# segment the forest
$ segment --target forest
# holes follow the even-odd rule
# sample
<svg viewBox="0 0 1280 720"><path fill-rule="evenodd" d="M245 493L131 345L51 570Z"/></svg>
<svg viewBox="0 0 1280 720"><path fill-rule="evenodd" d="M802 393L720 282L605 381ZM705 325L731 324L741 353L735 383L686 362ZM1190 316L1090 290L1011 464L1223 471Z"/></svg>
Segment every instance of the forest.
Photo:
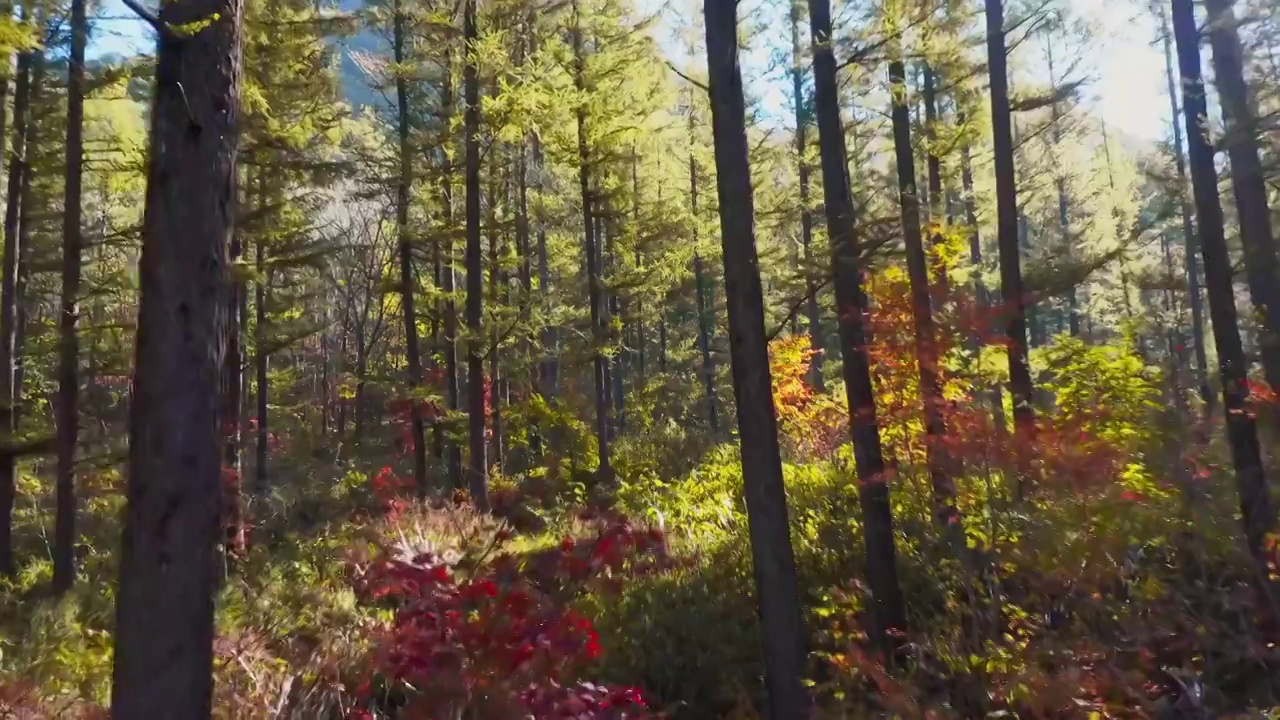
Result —
<svg viewBox="0 0 1280 720"><path fill-rule="evenodd" d="M999 718L1280 718L1280 261L1280 4L1272 0L477 0L110 0L18 0L0 14L0 549L0 718L443 720L791 720ZM142 40L146 52L110 52L122 31ZM1126 33L1139 49L1127 57L1105 49ZM1137 114L1149 116L1153 137L1128 132ZM1134 95L1119 118L1103 94Z"/></svg>

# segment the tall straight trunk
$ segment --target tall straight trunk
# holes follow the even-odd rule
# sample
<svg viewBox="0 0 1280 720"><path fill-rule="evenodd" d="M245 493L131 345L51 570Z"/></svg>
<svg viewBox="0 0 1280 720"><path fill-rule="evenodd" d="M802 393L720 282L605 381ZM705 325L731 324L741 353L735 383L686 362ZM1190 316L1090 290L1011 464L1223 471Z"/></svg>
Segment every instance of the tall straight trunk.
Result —
<svg viewBox="0 0 1280 720"><path fill-rule="evenodd" d="M769 714L773 718L805 718L811 710L802 680L805 674L805 639L794 556L792 548L772 392L760 275L755 245L753 198L745 123L745 108L738 56L736 0L706 0L705 11L708 71L726 288L730 350L756 592L758 603Z"/></svg>
<svg viewBox="0 0 1280 720"><path fill-rule="evenodd" d="M595 266L601 279L601 314L599 322L602 341L607 340L611 326L612 308L609 301L609 293L605 290L603 277L605 270L604 259L607 240L604 222L605 209L598 204L594 213L594 232ZM616 417L612 388L614 387L613 358L611 354L605 353L604 358L603 390L609 410L607 429L610 442L616 438ZM601 195L599 185L597 180L592 193L593 197L597 198Z"/></svg>
<svg viewBox="0 0 1280 720"><path fill-rule="evenodd" d="M1215 79L1226 128L1225 140L1231 167L1231 181L1238 214L1246 277L1252 301L1262 319L1262 329L1259 335L1263 367L1267 383L1272 387L1280 387L1280 259L1277 254L1268 204L1266 178L1260 158L1258 122L1252 107L1244 74L1244 54L1233 9L1234 0L1206 0L1205 5L1208 11L1208 29Z"/></svg>
<svg viewBox="0 0 1280 720"><path fill-rule="evenodd" d="M489 510L485 430L486 422L482 319L483 305L483 269L481 223L479 128L480 115L477 58L477 0L464 0L464 93L466 106L464 112L466 243L465 254L466 284L466 303L468 386L469 487L473 502L480 511Z"/></svg>
<svg viewBox="0 0 1280 720"><path fill-rule="evenodd" d="M559 376L558 354L559 344L559 334L557 329L552 323L548 322L544 325L541 333L543 360L540 364L540 393L546 398L553 398L558 394ZM549 313L551 309L551 283L546 228L540 216L536 236L536 249L538 269L538 289L541 306L545 312ZM539 177L543 177L544 159L539 136L535 133L532 138L532 154L534 166L538 169ZM544 189L540 183L539 194Z"/></svg>
<svg viewBox="0 0 1280 720"><path fill-rule="evenodd" d="M813 219L810 204L810 169L807 157L809 114L804 95L801 32L801 13L803 9L803 0L792 0L790 10L792 53L791 77L796 126L795 141L797 157L801 228L802 270L805 275L805 312L813 355L810 367L810 382L819 393L825 392L825 383L822 371L823 357L823 341L818 300L818 288L814 274L815 266L812 243L813 237Z"/></svg>
<svg viewBox="0 0 1280 720"><path fill-rule="evenodd" d="M399 170L396 191L396 215L402 312L405 332L406 354L410 402L409 406L414 482L419 497L425 496L428 488L424 423L417 395L423 379L423 367L420 353L415 304L415 279L412 254L412 244L408 222L412 175L407 79L403 71L405 59L404 45L406 41L403 10L400 0L395 0L393 8L393 51L398 70L396 74L397 126L399 157Z"/></svg>
<svg viewBox="0 0 1280 720"><path fill-rule="evenodd" d="M976 207L970 145L966 143L962 146L961 156L962 170L961 177L964 207L969 233L970 260L973 268L976 300L985 309L991 305L991 297L982 275L983 263L981 238L976 213ZM989 393L993 422L998 430L1003 431L1007 426L1003 406L1003 393L999 384L993 384ZM975 354L978 350L978 337L974 335L972 347ZM959 121L962 126L966 119L961 115Z"/></svg>
<svg viewBox="0 0 1280 720"><path fill-rule="evenodd" d="M985 0L988 65L990 77L997 203L997 222L1002 304L1005 317L1005 333L1008 343L1008 359L1015 428L1024 433L1032 432L1034 424L1033 389L1029 368L1026 323L1026 299L1022 281L1019 239L1019 215L1015 174L1013 134L1008 86L1007 55L1002 0Z"/></svg>
<svg viewBox="0 0 1280 720"><path fill-rule="evenodd" d="M950 206L948 201L945 217L943 212L944 196L942 186L942 170L938 134L939 119L936 75L931 65L924 63L922 67L922 91L925 114L925 126L927 145L927 172L931 235L930 244L936 255L940 252L944 239L942 231L945 222L950 221ZM941 256L935 256L933 279L945 299L949 294L949 280L948 269Z"/></svg>
<svg viewBox="0 0 1280 720"><path fill-rule="evenodd" d="M268 374L269 356L266 339L267 314L266 310L269 288L269 271L266 266L266 251L264 237L257 238L255 258L257 279L255 287L255 372L256 406L255 475L253 492L259 496L266 495L269 483L268 468L269 446L269 385Z"/></svg>
<svg viewBox="0 0 1280 720"><path fill-rule="evenodd" d="M612 326L615 317L623 327L610 361L614 433L619 434L625 430L625 384L626 364L625 343L627 318L622 299L617 290L613 289L608 292L608 315L607 326ZM613 214L611 210L605 213L609 219L601 222L604 231L601 236L600 247L602 254L601 265L602 271L607 270L611 276L616 273L618 258L617 241L618 237L617 226L613 219Z"/></svg>
<svg viewBox="0 0 1280 720"><path fill-rule="evenodd" d="M77 328L81 273L82 235L82 216L84 61L87 33L85 0L72 0L70 24L71 42L68 66L66 152L59 331L56 504L53 589L56 594L63 594L73 586L75 575L74 550L76 535L75 461L78 436L79 348Z"/></svg>
<svg viewBox="0 0 1280 720"><path fill-rule="evenodd" d="M1271 595L1273 608L1277 594L1269 576L1266 536L1276 529L1276 518L1265 476L1254 417L1247 407L1249 391L1247 377L1248 367L1238 329L1229 252L1227 246L1213 150L1204 125L1208 113L1201 67L1199 40L1192 0L1172 0L1172 18L1183 90L1184 119L1188 132L1190 171L1198 220L1200 246L1204 261L1206 285L1215 342L1218 353L1228 439L1234 467L1247 549L1257 565L1259 588Z"/></svg>
<svg viewBox="0 0 1280 720"><path fill-rule="evenodd" d="M599 475L602 480L612 479L609 438L610 418L607 360L603 352L604 330L602 323L602 304L599 257L593 209L591 166L587 141L587 118L585 105L580 103L576 110L579 181L583 217L584 251L586 265L593 349L593 390L595 406L595 427L598 449ZM573 0L572 9L573 16L572 39L575 62L575 86L579 93L586 93L584 42L579 2Z"/></svg>
<svg viewBox="0 0 1280 720"><path fill-rule="evenodd" d="M14 101L13 133L8 182L8 192L4 225L3 257L0 261L3 277L0 283L0 432L12 439L16 433L16 406L18 311L18 288L22 250L19 237L20 208L23 179L28 170L28 160L26 148L31 71L33 52L23 52L18 57ZM12 514L16 496L16 461L13 453L0 454L0 571L12 575L15 571L12 543Z"/></svg>
<svg viewBox="0 0 1280 720"><path fill-rule="evenodd" d="M929 264L922 236L920 220L920 201L916 193L916 179L904 63L901 58L901 48L892 47L893 58L889 65L889 80L892 87L892 108L891 113L902 224L910 288L919 384L926 435L926 453L933 496L934 517L939 526L950 532L958 528L958 513L955 501L955 486L946 465L944 443L947 432L942 410L943 400L939 375L939 363L931 305ZM938 198L940 191L930 196Z"/></svg>
<svg viewBox="0 0 1280 720"><path fill-rule="evenodd" d="M458 318L456 298L456 276L454 242L452 231L454 216L453 162L450 153L442 152L442 166L440 180L440 195L443 233L439 242L443 245L440 281L443 294L443 323L444 384L445 398L450 412L457 413L460 409L460 392L458 372ZM445 464L450 487L460 490L463 486L462 459L461 449L455 439L449 438L445 448ZM448 129L454 111L454 65L450 58L441 90L441 102L444 113L443 124ZM444 142L451 144L454 138L450 133Z"/></svg>
<svg viewBox="0 0 1280 720"><path fill-rule="evenodd" d="M223 442L222 462L224 474L222 492L224 507L224 553L228 559L241 556L245 549L245 535L242 488L243 484L242 439L243 392L245 356L243 337L245 318L242 299L246 291L244 280L238 279L238 272L231 284L226 301L227 324L226 337L227 342L223 369L224 375L223 404L220 424ZM230 245L229 268L240 261L243 254L243 230L236 227Z"/></svg>
<svg viewBox="0 0 1280 720"><path fill-rule="evenodd" d="M501 390L503 382L499 344L500 340L498 327L490 329L488 346L490 402L490 427L492 438L492 460L499 473L504 472L505 456L503 442L502 405L504 400ZM500 264L500 247L497 209L498 193L498 166L496 149L491 148L490 153L488 198L489 202L488 225L489 278L488 299L491 310L499 307L499 290L503 282Z"/></svg>
<svg viewBox="0 0 1280 720"><path fill-rule="evenodd" d="M135 371L131 406L128 475L115 628L111 716L118 718L209 718L212 703L215 560L220 531L219 514L221 455L219 431L220 383L224 358L228 247L236 208L235 168L238 133L242 6L239 0L193 0L162 5L157 25L166 29L202 23L201 32L185 35L163 30L159 37L141 257Z"/></svg>
<svg viewBox="0 0 1280 720"><path fill-rule="evenodd" d="M517 196L516 249L520 258L519 275L521 291L522 316L526 318L534 305L533 272L533 249L531 245L528 199L528 167L527 136L518 143L517 166ZM537 458L543 454L542 434L536 420L531 420L529 431L529 446L531 458ZM541 363L533 363L530 369L528 390L533 393L542 391L541 376ZM524 340L525 356L530 363L538 355L537 342L531 332Z"/></svg>
<svg viewBox="0 0 1280 720"><path fill-rule="evenodd" d="M868 300L861 285L860 250L838 99L837 67L832 42L830 0L809 0L812 31L816 116L818 125L824 197L840 332L840 345L863 520L869 583L873 597L874 623L872 636L892 663L898 654L897 633L906 629L904 601L898 578L892 513L867 351Z"/></svg>
<svg viewBox="0 0 1280 720"><path fill-rule="evenodd" d="M698 344L701 357L701 373L704 387L706 410L706 417L709 427L714 431L719 431L719 416L715 393L715 369L711 351L711 331L703 261L699 252L695 250L693 261L695 288L695 304L697 315ZM691 112L689 120L691 148L689 163L691 213L695 219L694 242L696 248L698 241L696 228L699 209L698 176L696 162L692 152L693 132L693 117Z"/></svg>
<svg viewBox="0 0 1280 720"><path fill-rule="evenodd" d="M1071 232L1067 179L1061 165L1061 156L1055 164L1058 168L1055 179L1058 208L1058 219L1064 251L1069 259L1074 253L1074 240ZM1077 338L1080 334L1080 316L1077 286L1073 283L1068 289L1067 299L1070 335ZM1053 142L1055 154L1061 153L1063 138L1062 128L1063 118L1056 96L1051 105L1051 116L1053 128ZM1055 89L1057 80L1055 75L1052 43L1050 39L1048 46L1048 69L1051 88Z"/></svg>
<svg viewBox="0 0 1280 720"><path fill-rule="evenodd" d="M646 326L642 293L637 293L635 300L636 305L633 319L635 348L634 349L634 358L638 375L638 386L644 388L646 377ZM635 263L637 270L643 268L643 261L639 237L640 227L640 190L638 168L638 156L633 144L631 160L632 198L632 219L633 233L636 238L635 255Z"/></svg>
<svg viewBox="0 0 1280 720"><path fill-rule="evenodd" d="M30 312L34 303L27 289L31 279L31 257L36 213L34 175L41 142L40 131L41 125L34 111L41 106L47 65L44 50L38 50L32 55L29 91L26 138L26 154L20 192L18 229L19 269L16 288L17 312L14 354L15 371L12 403L14 415L12 422L15 431L20 431L22 424L22 413L25 408L25 385L27 362L25 350ZM42 24L37 18L37 26Z"/></svg>
<svg viewBox="0 0 1280 720"><path fill-rule="evenodd" d="M1207 410L1211 413L1215 400L1209 385L1203 303L1200 282L1201 277L1191 204L1188 194L1188 182L1178 99L1178 83L1175 75L1173 53L1173 40L1167 14L1161 8L1162 37L1174 143L1173 147L1177 172L1177 193L1182 218L1189 303L1192 317L1192 335L1196 375L1199 392Z"/></svg>

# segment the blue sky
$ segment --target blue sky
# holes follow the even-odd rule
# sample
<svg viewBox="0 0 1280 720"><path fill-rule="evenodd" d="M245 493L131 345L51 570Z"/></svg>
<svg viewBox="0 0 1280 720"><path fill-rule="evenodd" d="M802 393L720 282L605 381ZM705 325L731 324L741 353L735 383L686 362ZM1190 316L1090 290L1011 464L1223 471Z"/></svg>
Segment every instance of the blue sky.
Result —
<svg viewBox="0 0 1280 720"><path fill-rule="evenodd" d="M1165 85L1162 49L1157 42L1158 26L1139 0L1070 0L1075 15L1091 19L1096 33L1091 53L1092 67L1085 68L1093 81L1086 92L1086 103L1110 125L1141 139L1158 140L1168 136L1169 116ZM145 25L117 0L102 0L89 54L152 52L154 45ZM767 55L757 52L744 59L744 69L753 90L770 113L789 114L788 88L784 77L766 77ZM641 0L641 6L657 7L660 0ZM669 35L672 21L669 17L665 29L657 32ZM663 42L670 50L674 50L673 43ZM772 35L778 28L768 28Z"/></svg>

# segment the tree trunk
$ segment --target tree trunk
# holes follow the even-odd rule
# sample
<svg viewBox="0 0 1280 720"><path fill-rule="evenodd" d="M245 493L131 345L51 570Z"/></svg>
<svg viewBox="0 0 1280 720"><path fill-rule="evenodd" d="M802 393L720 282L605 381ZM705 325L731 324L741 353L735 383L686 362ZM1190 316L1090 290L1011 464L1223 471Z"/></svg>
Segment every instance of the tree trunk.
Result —
<svg viewBox="0 0 1280 720"><path fill-rule="evenodd" d="M935 71L929 64L925 63L922 68L923 87L922 91L925 114L925 125L927 145L927 156L928 197L930 201L930 244L935 254L933 266L933 280L939 289L941 297L946 298L950 295L948 267L939 253L944 242L944 238L942 230L944 225L942 180L937 131L939 121ZM948 199L947 207L946 222L950 222L950 204Z"/></svg>
<svg viewBox="0 0 1280 720"><path fill-rule="evenodd" d="M810 169L807 157L809 115L804 96L801 33L800 28L803 0L792 0L790 10L792 53L792 87L796 126L795 141L797 154L803 270L805 277L805 312L813 355L810 366L810 382L818 393L825 393L825 383L822 370L824 356L820 314L818 303L818 286L814 276L815 266L812 243L813 237L813 219L810 204Z"/></svg>
<svg viewBox="0 0 1280 720"><path fill-rule="evenodd" d="M269 410L268 406L269 388L268 371L269 357L266 332L267 322L266 306L269 286L269 271L266 266L266 250L264 240L262 236L257 239L255 255L257 280L255 290L255 345L256 429L254 494L261 497L267 493L269 480L268 469Z"/></svg>
<svg viewBox="0 0 1280 720"><path fill-rule="evenodd" d="M738 420L743 475L764 658L764 673L771 718L806 718L811 710L802 680L806 669L805 638L781 464L764 321L763 298L754 233L754 214L741 75L738 60L736 4L735 0L707 0L705 7L708 70L727 299L731 363Z"/></svg>
<svg viewBox="0 0 1280 720"><path fill-rule="evenodd" d="M939 366L931 304L929 264L922 236L920 220L920 201L916 193L916 179L904 63L901 58L901 48L893 47L890 51L894 56L889 65L889 80L892 87L892 122L903 233L910 287L915 335L915 348L926 437L926 453L932 490L935 522L949 533L959 528L954 485L944 458L946 427L942 411L943 400L938 372ZM938 198L941 189L930 197Z"/></svg>
<svg viewBox="0 0 1280 720"><path fill-rule="evenodd" d="M30 312L33 302L27 289L31 278L31 257L36 214L34 175L40 144L40 119L35 114L36 109L41 107L47 59L43 50L38 50L32 55L29 91L24 169L20 191L18 231L19 269L16 288L17 311L14 356L15 373L13 389L13 427L15 432L20 432L22 424L22 413L25 408L25 385L27 362L25 350Z"/></svg>
<svg viewBox="0 0 1280 720"><path fill-rule="evenodd" d="M1207 411L1211 414L1215 399L1209 385L1203 303L1200 282L1201 276L1198 259L1198 251L1194 228L1191 202L1188 196L1188 183L1177 94L1177 80L1174 72L1173 41L1167 15L1161 8L1162 37L1165 60L1167 87L1170 103L1173 132L1175 162L1177 171L1177 192L1182 218L1189 303L1192 316L1192 334L1198 389Z"/></svg>
<svg viewBox="0 0 1280 720"><path fill-rule="evenodd" d="M588 283L588 297L592 330L593 356L593 386L596 420L595 427L598 446L599 476L602 481L611 480L612 474L609 440L609 390L606 361L603 351L604 335L599 260L593 208L591 168L587 139L586 106L580 102L576 110L580 192L583 216L584 250ZM575 87L581 95L586 93L584 37L582 30L581 13L578 0L573 0L572 8L573 16L572 38L575 61Z"/></svg>
<svg viewBox="0 0 1280 720"><path fill-rule="evenodd" d="M548 321L544 326L541 333L543 358L540 373L540 392L546 399L554 398L558 394L559 376L558 354L559 346L559 335L556 327ZM539 216L536 240L540 300L544 311L549 313L551 309L551 285L547 239L545 224ZM534 165L539 170L539 177L543 176L544 162L539 135L535 133L532 139L532 153ZM543 189L540 181L539 192Z"/></svg>
<svg viewBox="0 0 1280 720"><path fill-rule="evenodd" d="M492 459L499 473L504 472L505 458L503 443L502 405L503 401L501 390L503 381L499 342L499 327L490 328L488 349L490 401L490 429L492 437ZM488 234L489 268L489 304L492 311L499 307L499 290L503 282L500 261L500 238L497 213L498 187L498 168L496 148L491 145L490 152Z"/></svg>
<svg viewBox="0 0 1280 720"><path fill-rule="evenodd" d="M1252 301L1261 319L1262 329L1259 335L1263 367L1267 383L1274 388L1280 388L1280 260L1277 256L1268 203L1266 181L1259 154L1258 125L1251 103L1244 75L1244 54L1233 9L1234 0L1206 0L1205 5L1208 11L1208 31L1212 52L1214 75L1226 128L1224 140L1230 160L1232 186L1238 214L1246 277Z"/></svg>
<svg viewBox="0 0 1280 720"><path fill-rule="evenodd" d="M967 224L969 228L970 258L974 271L975 295L980 306L984 308L990 307L991 301L990 293L982 276L983 260L981 246L981 237L977 219L970 146L966 143L962 148L962 187ZM1003 406L1003 393L998 383L993 385L990 391L990 400L993 422L998 430L1003 431L1007 426ZM979 351L979 337L974 335L972 345L972 349L975 354ZM962 126L965 121L963 114L958 120Z"/></svg>
<svg viewBox="0 0 1280 720"><path fill-rule="evenodd" d="M1266 536L1276 530L1276 516L1269 495L1254 418L1247 406L1248 395L1247 364L1238 328L1229 253L1225 238L1223 217L1213 150L1204 125L1207 109L1201 66L1199 40L1192 0L1173 0L1172 19L1184 96L1184 121L1187 127L1190 167L1213 331L1218 354L1228 439L1234 467L1247 549L1257 565L1259 588L1271 596L1273 610L1277 595L1274 582L1270 582Z"/></svg>
<svg viewBox="0 0 1280 720"><path fill-rule="evenodd" d="M1008 343L1008 358L1015 427L1022 433L1031 433L1034 427L1033 387L1029 369L1026 324L1026 301L1020 268L1019 223L1010 104L1008 90L1007 60L1002 0L985 0L988 62L990 78L997 200L997 221L1002 300L1005 314L1005 333ZM1023 478L1019 478L1019 489L1022 493Z"/></svg>
<svg viewBox="0 0 1280 720"><path fill-rule="evenodd" d="M418 394L424 377L419 345L414 295L416 282L413 268L412 247L408 223L410 196L413 181L412 174L407 80L403 69L405 60L404 46L405 42L404 13L400 0L396 0L393 7L394 57L396 64L397 127L399 146L399 170L396 199L396 216L400 279L400 287L405 335L409 393L409 411L415 487L419 497L425 497L428 489L424 424Z"/></svg>
<svg viewBox="0 0 1280 720"><path fill-rule="evenodd" d="M867 352L868 335L865 323L869 303L861 285L860 254L838 99L837 68L832 42L830 0L809 0L813 39L815 97L823 180L823 187L840 332L840 341L865 538L869 583L873 597L875 626L871 635L892 663L898 658L898 633L906 628L903 597L898 578L892 514Z"/></svg>
<svg viewBox="0 0 1280 720"><path fill-rule="evenodd" d="M700 254L696 249L693 262L699 350L701 355L701 373L704 386L706 409L708 426L716 433L719 429L719 417L715 392L715 369L711 351L711 324L709 313L707 294L705 290L704 269ZM694 243L696 248L698 242L697 233L697 220L699 212L698 176L696 163L692 153L693 133L693 115L689 116L691 149L689 163L691 212L694 218Z"/></svg>
<svg viewBox="0 0 1280 720"><path fill-rule="evenodd" d="M233 278L226 304L227 320L227 343L224 361L224 383L221 428L223 440L223 492L225 519L224 553L229 561L233 558L242 556L245 549L245 534L242 491L243 475L241 443L243 404L243 392L245 356L243 337L245 319L242 298L246 290L244 281L237 274ZM243 254L243 229L235 228L230 247L229 266L233 268Z"/></svg>
<svg viewBox="0 0 1280 720"><path fill-rule="evenodd" d="M208 22L198 33L180 37L171 32L160 32L140 265L140 297L130 429L129 469L117 603L112 701L112 717L169 719L209 717L212 708L215 552L219 537L221 452L219 435L220 383L224 359L227 252L236 206L235 179L241 51L241 3L237 0L196 0L161 5L159 24L166 29Z"/></svg>
<svg viewBox="0 0 1280 720"><path fill-rule="evenodd" d="M478 40L477 17L477 0L464 0L464 93L466 106L464 111L466 243L465 254L466 282L466 303L468 386L468 431L470 452L468 482L473 504L484 513L489 509L488 494L488 473L485 436L485 377L483 363L483 336L482 323L483 301L483 265L480 217L479 84L475 44Z"/></svg>
<svg viewBox="0 0 1280 720"><path fill-rule="evenodd" d="M450 413L458 413L461 408L458 372L458 321L456 301L456 272L453 233L453 164L451 155L444 151L440 181L442 224L442 242L441 288L444 295L443 312L444 358L444 388L447 405ZM450 438L446 445L445 452L446 470L450 486L456 489L463 488L462 458L461 449L455 439ZM454 84L453 63L449 61L441 90L441 102L445 115L442 121L445 128L449 128L454 111ZM451 144L454 138L449 134L444 142Z"/></svg>
<svg viewBox="0 0 1280 720"><path fill-rule="evenodd" d="M23 52L18 57L14 101L13 135L8 182L8 193L4 223L3 269L2 290L0 294L0 433L12 440L16 432L16 404L18 312L18 285L22 250L19 244L19 226L23 179L29 168L26 148L31 71L33 52ZM11 575L16 571L12 545L12 514L16 496L16 462L13 454L0 455L0 572Z"/></svg>
<svg viewBox="0 0 1280 720"><path fill-rule="evenodd" d="M1074 240L1071 231L1067 179L1059 157L1055 165L1057 169L1055 183L1057 196L1059 229L1062 235L1063 249L1068 259L1074 255ZM1067 299L1069 322L1069 332L1072 337L1078 337L1080 333L1080 315L1077 289L1074 283L1068 289ZM1061 152L1062 142L1062 117L1059 104L1055 98L1051 105L1051 119L1053 127L1053 142L1055 154ZM1051 91L1057 90L1051 39L1048 45L1048 68Z"/></svg>
<svg viewBox="0 0 1280 720"><path fill-rule="evenodd" d="M75 465L78 434L79 352L77 327L81 274L82 237L81 232L82 213L84 62L87 33L85 0L72 0L70 24L71 42L68 66L66 151L59 335L56 507L53 591L60 596L72 587L76 572L74 558L77 504L75 489Z"/></svg>

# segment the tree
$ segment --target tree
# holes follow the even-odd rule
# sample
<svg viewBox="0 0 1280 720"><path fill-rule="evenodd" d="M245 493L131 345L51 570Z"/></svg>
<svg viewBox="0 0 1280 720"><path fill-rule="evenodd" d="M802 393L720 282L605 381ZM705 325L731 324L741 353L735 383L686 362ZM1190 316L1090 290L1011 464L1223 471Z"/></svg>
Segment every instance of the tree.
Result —
<svg viewBox="0 0 1280 720"><path fill-rule="evenodd" d="M163 5L158 16L146 16L159 35L140 274L140 294L126 499L116 617L112 713L117 718L207 718L211 712L215 551L218 542L221 457L219 437L220 379L223 365L227 250L233 226L241 40L242 4L237 0L203 0ZM202 24L199 32L181 37L173 28Z"/></svg>
<svg viewBox="0 0 1280 720"><path fill-rule="evenodd" d="M465 103L464 117L466 245L465 249L467 350L468 384L469 487L473 503L481 510L488 510L488 475L485 434L485 377L483 361L483 266L480 218L480 164L479 127L480 119L478 61L478 36L476 0L466 0L464 6L464 71L463 76Z"/></svg>
<svg viewBox="0 0 1280 720"><path fill-rule="evenodd" d="M1026 301L1022 280L1019 235L1019 218L1014 160L1014 147L1008 84L1007 54L1002 0L985 0L986 14L986 33L996 180L998 241L1002 299L1008 350L1009 375L1015 425L1021 433L1032 432L1034 420L1033 389L1029 368L1026 326Z"/></svg>
<svg viewBox="0 0 1280 720"><path fill-rule="evenodd" d="M761 629L770 716L774 718L802 718L808 715L808 701L802 681L805 665L804 634L794 557L791 544L764 324L763 298L755 244L753 196L745 124L745 111L738 55L736 0L709 0L704 4L708 70L725 275L731 358L746 501Z"/></svg>
<svg viewBox="0 0 1280 720"><path fill-rule="evenodd" d="M61 299L59 326L57 499L54 552L54 592L63 593L70 589L75 577L74 551L77 507L75 483L75 465L79 423L78 393L79 389L79 346L77 328L81 275L82 231L81 224L83 157L84 87L85 83L84 58L87 35L85 0L73 0L71 10L71 40L67 88L68 100L66 142L65 205L63 221L63 253L61 271Z"/></svg>
<svg viewBox="0 0 1280 720"><path fill-rule="evenodd" d="M903 597L898 578L891 505L866 346L868 302L861 285L858 242L838 99L837 70L832 41L830 3L826 0L809 0L812 33L816 115L818 126L825 206L840 334L842 364L848 402L865 537L869 581L874 601L874 639L892 660L896 653L895 633L906 628Z"/></svg>
<svg viewBox="0 0 1280 720"><path fill-rule="evenodd" d="M1275 531L1277 522L1264 471L1254 416L1247 408L1249 392L1247 373L1248 367L1238 329L1230 259L1225 238L1224 223L1212 146L1206 133L1207 102L1201 70L1200 47L1192 0L1173 0L1172 20L1183 87L1183 114L1188 133L1190 171L1198 221L1200 248L1204 261L1206 286L1219 366L1228 438L1235 474L1247 549L1257 565L1261 590L1272 593L1271 608L1275 607L1276 591L1268 569L1266 535Z"/></svg>

